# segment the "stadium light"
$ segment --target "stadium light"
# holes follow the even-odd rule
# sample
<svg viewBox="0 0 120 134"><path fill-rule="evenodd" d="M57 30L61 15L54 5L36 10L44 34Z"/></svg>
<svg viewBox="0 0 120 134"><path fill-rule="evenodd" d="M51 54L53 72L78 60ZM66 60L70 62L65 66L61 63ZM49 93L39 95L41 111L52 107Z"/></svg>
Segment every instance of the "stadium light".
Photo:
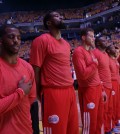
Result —
<svg viewBox="0 0 120 134"><path fill-rule="evenodd" d="M2 2L4 1L0 0L0 4L4 3Z"/></svg>

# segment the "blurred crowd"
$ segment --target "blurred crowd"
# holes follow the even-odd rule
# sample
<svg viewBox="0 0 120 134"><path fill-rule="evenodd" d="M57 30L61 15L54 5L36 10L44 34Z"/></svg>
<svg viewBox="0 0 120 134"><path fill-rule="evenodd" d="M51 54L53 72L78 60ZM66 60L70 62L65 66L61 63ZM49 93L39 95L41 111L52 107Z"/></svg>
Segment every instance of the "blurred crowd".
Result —
<svg viewBox="0 0 120 134"><path fill-rule="evenodd" d="M92 4L87 7L78 8L74 9L58 9L57 11L61 13L64 17L66 20L73 19L81 19L90 17L98 13L108 10L112 8L114 8L120 5L120 1L118 0L102 0L102 1L95 4ZM45 10L40 10L42 11L32 11L26 12L28 11L22 11L6 13L2 13L0 14L0 18L3 18L0 20L0 24L2 24L6 22L9 23L17 24L18 23L27 23L38 22L42 22L43 17L46 12L49 12Z"/></svg>
<svg viewBox="0 0 120 134"><path fill-rule="evenodd" d="M120 46L120 29L115 29L117 28L113 29L115 30L105 29L102 31L98 33L96 33L96 37L99 36L104 35L108 41L108 43L113 43L115 45ZM19 56L26 60L29 60L30 51L31 47L32 40L28 40L26 41L22 41L21 50L20 48ZM69 43L71 47L71 55L73 50L74 52L74 49L80 45L81 40L76 39L78 38L74 38L70 40L65 39L69 42Z"/></svg>

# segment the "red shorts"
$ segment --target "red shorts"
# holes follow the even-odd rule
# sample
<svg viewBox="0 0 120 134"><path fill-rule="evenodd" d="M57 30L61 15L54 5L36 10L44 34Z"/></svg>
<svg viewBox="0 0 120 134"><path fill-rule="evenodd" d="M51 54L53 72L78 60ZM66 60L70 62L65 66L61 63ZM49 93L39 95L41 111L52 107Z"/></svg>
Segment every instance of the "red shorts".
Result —
<svg viewBox="0 0 120 134"><path fill-rule="evenodd" d="M79 98L81 114L83 127L82 133L85 134L101 134L102 127L104 119L103 118L104 103L102 97L102 89L101 85L97 85L99 86L91 87L80 87L78 91L79 91Z"/></svg>
<svg viewBox="0 0 120 134"><path fill-rule="evenodd" d="M43 119L42 118L43 124L44 134L79 134L78 119L78 112L76 100L75 91L73 87L70 87L66 88L44 88L43 91L42 107Z"/></svg>

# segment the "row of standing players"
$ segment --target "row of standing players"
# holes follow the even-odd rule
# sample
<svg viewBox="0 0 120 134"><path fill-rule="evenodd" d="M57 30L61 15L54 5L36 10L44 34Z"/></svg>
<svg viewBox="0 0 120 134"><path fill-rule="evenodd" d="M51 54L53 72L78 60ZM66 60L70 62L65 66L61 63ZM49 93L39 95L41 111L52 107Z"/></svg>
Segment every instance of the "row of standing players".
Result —
<svg viewBox="0 0 120 134"><path fill-rule="evenodd" d="M9 24L7 25L3 25L0 30L0 43L1 47L0 68L0 133L3 134L11 133L14 134L32 134L33 132L31 122L30 108L31 104L35 101L36 97L36 88L37 90L37 98L41 101L42 111L42 118L43 128L44 134L79 134L78 113L75 91L73 87L73 80L71 76L70 61L70 46L61 36L61 29L65 27L64 23L63 18L59 13L54 11L49 13L45 15L43 22L45 27L49 32L42 35L33 40L32 47L31 46L30 64L18 57L19 47L21 42L20 33L18 29L14 26ZM75 69L79 87L78 92L83 126L82 133L85 134L101 134L101 129L103 125L106 134L111 133L111 129L114 129L116 124L117 124L120 116L118 111L119 107L119 66L116 59L116 52L120 51L111 45L107 48L106 41L103 37L96 39L96 45L98 49L95 48L95 41L94 32L91 28L81 30L82 45L76 48L73 54L73 62ZM109 57L106 51L106 47L109 54Z"/></svg>
<svg viewBox="0 0 120 134"><path fill-rule="evenodd" d="M81 34L82 41L82 45L80 46L74 51L73 56L73 62L75 69L79 87L78 91L79 93L79 99L82 117L83 127L83 133L90 134L100 134L103 129L105 134L119 133L120 132L116 127L119 123L120 117L120 113L119 111L120 105L119 101L120 97L119 86L120 88L119 64L117 59L119 55L119 48L111 43L112 44L108 44L106 39L104 35L95 39L93 29L88 28L88 29L82 31Z"/></svg>

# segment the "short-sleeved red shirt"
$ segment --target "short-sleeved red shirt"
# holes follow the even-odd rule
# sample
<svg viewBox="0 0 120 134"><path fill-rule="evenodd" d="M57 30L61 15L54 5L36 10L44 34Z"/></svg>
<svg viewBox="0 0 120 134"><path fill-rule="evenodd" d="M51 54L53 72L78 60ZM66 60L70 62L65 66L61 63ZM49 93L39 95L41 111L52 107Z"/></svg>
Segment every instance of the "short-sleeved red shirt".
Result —
<svg viewBox="0 0 120 134"><path fill-rule="evenodd" d="M45 87L63 87L70 86L74 83L73 82L70 65L70 45L62 38L58 40L56 39L48 33L47 33L38 37L33 41L31 50L30 63L33 65L35 65L41 68L41 76L40 74L41 80L41 85Z"/></svg>

